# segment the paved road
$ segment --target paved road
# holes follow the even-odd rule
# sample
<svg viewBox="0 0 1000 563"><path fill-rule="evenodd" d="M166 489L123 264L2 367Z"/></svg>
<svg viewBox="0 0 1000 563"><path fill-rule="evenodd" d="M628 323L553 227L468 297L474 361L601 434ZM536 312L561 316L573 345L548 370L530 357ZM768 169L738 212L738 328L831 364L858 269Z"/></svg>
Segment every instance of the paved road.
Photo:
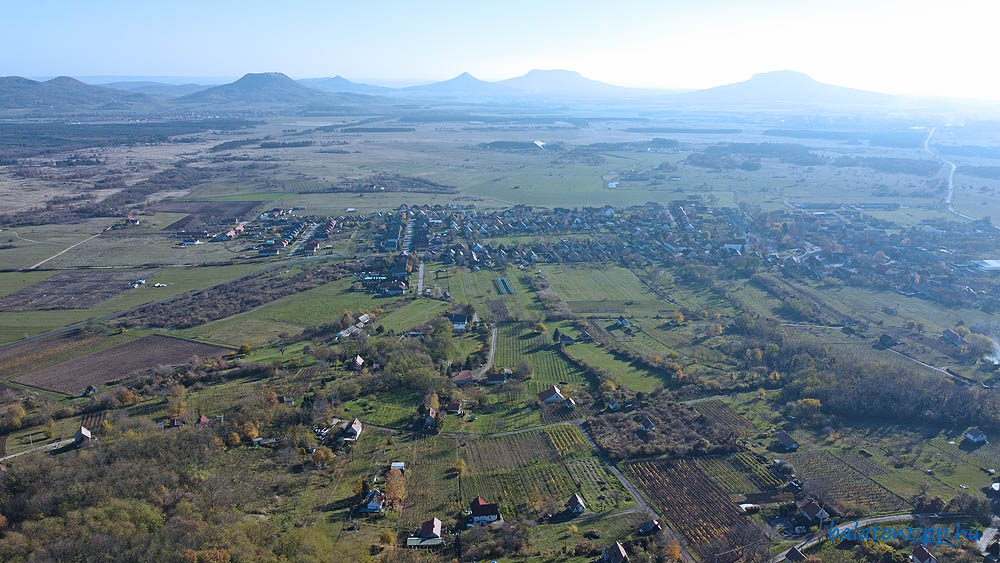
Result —
<svg viewBox="0 0 1000 563"><path fill-rule="evenodd" d="M74 439L67 439L56 442L45 444L0 458L0 463L16 457L29 453L39 451L49 451L61 448L73 443Z"/></svg>
<svg viewBox="0 0 1000 563"><path fill-rule="evenodd" d="M488 360L480 369L475 372L475 377L478 378L482 377L493 367L494 363L498 329L494 327L491 332L491 342Z"/></svg>
<svg viewBox="0 0 1000 563"><path fill-rule="evenodd" d="M37 268L43 264L65 253L82 244L100 236L103 233L98 233L90 237L72 245L53 255L30 267L29 269L32 270Z"/></svg>
<svg viewBox="0 0 1000 563"><path fill-rule="evenodd" d="M418 282L417 294L422 297L424 293L424 276L425 266L423 261L420 261L419 265Z"/></svg>

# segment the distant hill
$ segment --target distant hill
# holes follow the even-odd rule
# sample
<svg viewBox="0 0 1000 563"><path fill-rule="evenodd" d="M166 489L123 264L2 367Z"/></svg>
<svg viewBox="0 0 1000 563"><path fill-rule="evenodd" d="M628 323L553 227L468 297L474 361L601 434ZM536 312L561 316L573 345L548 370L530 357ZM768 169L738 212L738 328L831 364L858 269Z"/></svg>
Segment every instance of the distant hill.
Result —
<svg viewBox="0 0 1000 563"><path fill-rule="evenodd" d="M44 81L36 81L20 77L0 77L0 110L15 110L27 113L77 113L98 110L141 110L154 109L157 105L156 100L146 94L124 91L86 84L72 78L63 76Z"/></svg>
<svg viewBox="0 0 1000 563"><path fill-rule="evenodd" d="M503 85L528 95L556 96L565 97L600 97L629 95L644 91L609 84L584 77L577 72L568 70L542 70L534 69L522 76L500 81L495 84Z"/></svg>
<svg viewBox="0 0 1000 563"><path fill-rule="evenodd" d="M854 108L888 105L898 98L890 95L826 84L815 80L803 73L787 70L758 73L746 81L674 95L673 100L687 105L705 108L756 108L779 109L790 107Z"/></svg>
<svg viewBox="0 0 1000 563"><path fill-rule="evenodd" d="M408 87L397 90L397 93L410 96L416 96L450 98L506 98L515 97L521 94L516 90L503 84L483 81L465 72L449 80L422 85Z"/></svg>
<svg viewBox="0 0 1000 563"><path fill-rule="evenodd" d="M263 107L323 105L366 102L375 99L355 94L336 94L307 87L280 72L249 73L234 82L214 87L175 99L178 103L189 104L202 104L214 107L239 106L256 106Z"/></svg>
<svg viewBox="0 0 1000 563"><path fill-rule="evenodd" d="M297 81L307 87L328 92L341 92L363 94L371 94L375 95L386 94L393 92L393 88L353 82L339 75L332 77L301 79Z"/></svg>
<svg viewBox="0 0 1000 563"><path fill-rule="evenodd" d="M125 91L139 93L170 98L184 96L210 88L213 85L190 84L172 84L150 81L123 81L102 84L98 86Z"/></svg>

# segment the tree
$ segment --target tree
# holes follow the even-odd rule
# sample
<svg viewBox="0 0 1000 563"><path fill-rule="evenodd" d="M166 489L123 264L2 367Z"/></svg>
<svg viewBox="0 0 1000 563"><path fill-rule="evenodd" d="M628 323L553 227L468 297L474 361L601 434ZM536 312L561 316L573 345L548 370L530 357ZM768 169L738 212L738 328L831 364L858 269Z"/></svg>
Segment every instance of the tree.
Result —
<svg viewBox="0 0 1000 563"><path fill-rule="evenodd" d="M972 333L967 338L969 342L969 351L976 359L993 353L995 349L995 343L991 338L983 334L977 333Z"/></svg>
<svg viewBox="0 0 1000 563"><path fill-rule="evenodd" d="M49 438L56 438L57 427L55 421L50 417L46 423L46 433Z"/></svg>
<svg viewBox="0 0 1000 563"><path fill-rule="evenodd" d="M235 447L240 445L241 441L239 434L235 432L231 432L227 437L226 442L229 447Z"/></svg>
<svg viewBox="0 0 1000 563"><path fill-rule="evenodd" d="M518 365L517 374L518 378L526 379L531 377L533 373L533 367L531 363L528 359L522 357L519 361Z"/></svg>
<svg viewBox="0 0 1000 563"><path fill-rule="evenodd" d="M438 396L436 392L432 392L428 397L427 402L427 406L431 409L436 411L440 409L440 401Z"/></svg>
<svg viewBox="0 0 1000 563"><path fill-rule="evenodd" d="M402 502L406 495L403 475L400 469L392 468L386 476L386 487L385 492L387 499L391 504L396 505Z"/></svg>
<svg viewBox="0 0 1000 563"><path fill-rule="evenodd" d="M555 344L560 344L561 334L558 328L554 328L552 335L554 345Z"/></svg>
<svg viewBox="0 0 1000 563"><path fill-rule="evenodd" d="M467 469L467 465L464 458L459 458L456 464L455 468L457 475L464 475Z"/></svg>
<svg viewBox="0 0 1000 563"><path fill-rule="evenodd" d="M321 468L332 461L334 457L332 450L326 446L320 446L312 453L312 460L317 466Z"/></svg>
<svg viewBox="0 0 1000 563"><path fill-rule="evenodd" d="M379 539L381 544L386 546L391 545L395 542L396 537L394 533L390 530L385 530L380 534Z"/></svg>
<svg viewBox="0 0 1000 563"><path fill-rule="evenodd" d="M357 322L353 314L350 310L345 310L341 318L341 325L345 327L349 327Z"/></svg>
<svg viewBox="0 0 1000 563"><path fill-rule="evenodd" d="M182 418L186 413L188 409L188 401L186 388L182 385L176 384L170 388L170 395L167 408L168 414L171 418Z"/></svg>
<svg viewBox="0 0 1000 563"><path fill-rule="evenodd" d="M538 333L543 334L547 332L548 331L547 327L544 323L540 322L535 325L535 331Z"/></svg>
<svg viewBox="0 0 1000 563"><path fill-rule="evenodd" d="M682 552L681 547L678 541L675 539L669 542L667 550L669 556L671 560L676 561L682 561Z"/></svg>
<svg viewBox="0 0 1000 563"><path fill-rule="evenodd" d="M242 431L243 435L247 437L248 440L253 440L259 437L259 433L258 429L254 423L250 421L246 421L242 426Z"/></svg>
<svg viewBox="0 0 1000 563"><path fill-rule="evenodd" d="M250 345L246 343L242 343L239 347L237 351L239 355L246 356L251 353L252 349Z"/></svg>

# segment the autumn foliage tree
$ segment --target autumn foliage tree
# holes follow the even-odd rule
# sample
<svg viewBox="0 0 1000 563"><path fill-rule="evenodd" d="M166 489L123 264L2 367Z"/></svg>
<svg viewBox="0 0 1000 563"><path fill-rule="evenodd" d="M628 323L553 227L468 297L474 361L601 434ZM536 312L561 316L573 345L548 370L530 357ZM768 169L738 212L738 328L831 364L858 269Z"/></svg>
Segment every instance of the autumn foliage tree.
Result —
<svg viewBox="0 0 1000 563"><path fill-rule="evenodd" d="M403 475L399 469L393 468L386 474L386 486L385 493L388 501L394 505L398 505L402 502L406 495Z"/></svg>

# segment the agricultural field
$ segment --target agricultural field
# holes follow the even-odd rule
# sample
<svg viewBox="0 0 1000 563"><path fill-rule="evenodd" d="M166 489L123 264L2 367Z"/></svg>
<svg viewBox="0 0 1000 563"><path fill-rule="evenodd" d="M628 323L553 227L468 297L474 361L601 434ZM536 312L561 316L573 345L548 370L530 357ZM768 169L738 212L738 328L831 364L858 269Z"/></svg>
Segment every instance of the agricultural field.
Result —
<svg viewBox="0 0 1000 563"><path fill-rule="evenodd" d="M629 362L619 359L611 352L595 343L588 343L578 342L566 348L567 354L589 365L603 370L610 374L617 384L626 386L636 391L651 392L660 387L669 387L672 383L669 379L633 362Z"/></svg>
<svg viewBox="0 0 1000 563"><path fill-rule="evenodd" d="M130 288L87 309L77 309L11 312L0 312L0 344L9 342L72 324L115 314L146 304L172 298L189 291L201 289L242 277L268 267L267 263L252 263L235 265L163 268L159 270L153 282L134 289ZM164 284L164 287L153 287L154 283Z"/></svg>
<svg viewBox="0 0 1000 563"><path fill-rule="evenodd" d="M748 437L756 433L760 430L750 421L736 412L725 403L720 400L711 400L707 401L700 401L690 405L701 414L706 417L710 424L725 428L727 431L742 437Z"/></svg>
<svg viewBox="0 0 1000 563"><path fill-rule="evenodd" d="M816 450L785 455L783 459L787 460L795 469L797 477L802 480L805 489L818 495L842 514L854 510L859 510L864 514L883 514L896 512L907 509L908 504L903 498L887 489L868 476L849 466L828 451Z"/></svg>
<svg viewBox="0 0 1000 563"><path fill-rule="evenodd" d="M392 298L380 298L368 293L350 292L353 279L345 278L313 289L307 290L272 301L256 309L181 331L182 336L225 345L237 346L246 343L257 346L273 343L282 333L297 334L309 326L318 326L340 318L345 312L376 311L379 307L388 305L396 300ZM376 312L376 324L379 317Z"/></svg>
<svg viewBox="0 0 1000 563"><path fill-rule="evenodd" d="M499 437L487 437L465 441L461 455L468 463L467 473L461 476L460 491L464 505L477 496L501 504L501 512L505 519L514 519L539 510L546 505L555 505L549 510L562 511L564 502L575 492L579 492L584 498L591 512L597 514L619 509L631 504L622 485L593 454L590 446L577 426L565 425Z"/></svg>
<svg viewBox="0 0 1000 563"><path fill-rule="evenodd" d="M515 323L504 323L499 325L495 363L498 369L506 368L514 370L518 368L521 361L526 360L532 366L533 374L525 386L536 394L552 385L566 385L584 388L589 386L589 382L580 370L561 357L551 339L551 334L531 332L530 328L521 326Z"/></svg>
<svg viewBox="0 0 1000 563"><path fill-rule="evenodd" d="M15 312L68 309L88 309L123 292L136 289L130 285L138 280L146 280L151 284L151 279L157 274L155 270L99 270L89 271L60 272L20 290L0 298L0 312Z"/></svg>
<svg viewBox="0 0 1000 563"><path fill-rule="evenodd" d="M682 534L691 550L702 560L713 561L717 554L767 538L764 532L742 514L726 493L701 471L695 461L680 459L672 460L639 461L625 464L626 472L673 528ZM734 562L739 560L739 553L718 559Z"/></svg>
<svg viewBox="0 0 1000 563"><path fill-rule="evenodd" d="M69 394L78 393L90 385L98 386L125 378L135 371L162 365L181 364L196 356L204 357L221 356L232 352L228 348L157 335L153 335L116 346L21 376L15 382L29 386Z"/></svg>
<svg viewBox="0 0 1000 563"><path fill-rule="evenodd" d="M545 265L541 267L544 278L575 313L587 313L606 314L626 311L630 314L652 316L664 311L672 311L674 307L661 299L643 284L630 270L617 266L609 266L598 268L582 267L563 264L557 265Z"/></svg>
<svg viewBox="0 0 1000 563"><path fill-rule="evenodd" d="M446 302L430 299L417 299L376 318L374 323L385 327L386 330L392 330L399 333L424 325L434 319L442 316L448 307Z"/></svg>
<svg viewBox="0 0 1000 563"><path fill-rule="evenodd" d="M728 494L737 495L746 495L768 491L781 486L783 482L772 474L768 469L768 462L759 459L753 454L745 452L722 457L703 457L695 459L695 463L700 470L717 484L724 491Z"/></svg>
<svg viewBox="0 0 1000 563"><path fill-rule="evenodd" d="M145 331L132 331L116 334L109 334L101 328L92 330L76 329L28 341L0 349L0 373L5 381L26 373L49 367L89 353L98 351L148 335Z"/></svg>
<svg viewBox="0 0 1000 563"><path fill-rule="evenodd" d="M184 213L183 217L164 227L165 230L174 231L180 231L196 228L203 225L226 224L232 224L237 221L248 218L248 215L262 203L258 201L241 202L237 201L215 202L191 201L172 201L157 203L151 210L158 212L175 213Z"/></svg>

